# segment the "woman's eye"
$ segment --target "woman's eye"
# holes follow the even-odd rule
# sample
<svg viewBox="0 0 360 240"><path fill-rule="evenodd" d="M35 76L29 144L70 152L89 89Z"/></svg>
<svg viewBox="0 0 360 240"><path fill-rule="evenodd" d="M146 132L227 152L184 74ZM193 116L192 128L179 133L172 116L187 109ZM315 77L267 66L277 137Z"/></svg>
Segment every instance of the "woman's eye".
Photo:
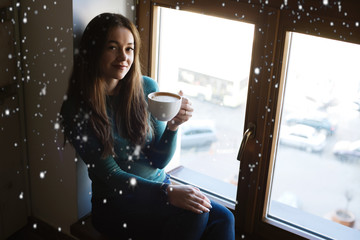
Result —
<svg viewBox="0 0 360 240"><path fill-rule="evenodd" d="M134 51L134 48L130 47L126 48L127 51Z"/></svg>
<svg viewBox="0 0 360 240"><path fill-rule="evenodd" d="M109 46L108 48L111 50L116 50L117 49L116 46Z"/></svg>

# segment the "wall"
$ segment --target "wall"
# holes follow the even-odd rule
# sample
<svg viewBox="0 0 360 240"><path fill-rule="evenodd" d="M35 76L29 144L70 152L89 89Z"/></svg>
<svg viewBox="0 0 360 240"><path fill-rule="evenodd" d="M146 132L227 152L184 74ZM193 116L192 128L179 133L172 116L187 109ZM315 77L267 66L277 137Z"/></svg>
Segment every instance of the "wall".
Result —
<svg viewBox="0 0 360 240"><path fill-rule="evenodd" d="M22 43L22 55L24 71L24 93L26 129L28 152L29 180L31 205L31 215L48 223L60 231L69 232L69 223L76 221L77 217L76 190L76 168L73 149L69 148L62 150L63 141L61 132L56 129L57 117L67 85L72 63L72 1L55 1L43 0L41 1L21 1L19 6L20 12L20 39Z"/></svg>
<svg viewBox="0 0 360 240"><path fill-rule="evenodd" d="M81 201L89 201L89 192L77 187L83 185L87 179L84 173L84 165L77 166L73 149L67 144L64 149L62 133L58 128L58 114L67 86L67 82L71 72L73 55L73 32L72 1L31 0L33 1L21 1L19 5L21 22L20 34L22 45L21 49L24 69L24 95L27 143L28 151L27 158L29 169L30 203L31 215L51 225L60 231L68 233L70 224L74 222L90 208L78 211L78 199L80 207L82 205ZM99 11L104 10L121 13L132 19L134 18L134 1L101 1L100 8L97 1L87 1L75 0L74 5L79 6L82 11L89 13L90 8ZM82 172L81 178L77 178L77 172ZM116 4L109 8L108 3Z"/></svg>

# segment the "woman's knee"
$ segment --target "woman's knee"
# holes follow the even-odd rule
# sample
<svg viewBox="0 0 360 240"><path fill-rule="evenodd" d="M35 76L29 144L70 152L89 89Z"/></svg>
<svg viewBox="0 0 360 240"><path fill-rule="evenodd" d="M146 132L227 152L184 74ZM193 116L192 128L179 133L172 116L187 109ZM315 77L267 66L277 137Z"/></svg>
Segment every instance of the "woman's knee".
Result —
<svg viewBox="0 0 360 240"><path fill-rule="evenodd" d="M213 209L211 209L214 218L218 221L222 221L230 226L234 226L235 220L233 213L228 209L222 205L218 204L219 203L212 202Z"/></svg>
<svg viewBox="0 0 360 240"><path fill-rule="evenodd" d="M212 204L213 208L211 209L207 228L202 239L205 240L216 239L233 240L235 237L235 221L234 216L230 210L223 206L214 202L212 202Z"/></svg>
<svg viewBox="0 0 360 240"><path fill-rule="evenodd" d="M229 224L234 225L235 221L234 214L228 209L224 207L225 209L224 214L227 222L228 220Z"/></svg>

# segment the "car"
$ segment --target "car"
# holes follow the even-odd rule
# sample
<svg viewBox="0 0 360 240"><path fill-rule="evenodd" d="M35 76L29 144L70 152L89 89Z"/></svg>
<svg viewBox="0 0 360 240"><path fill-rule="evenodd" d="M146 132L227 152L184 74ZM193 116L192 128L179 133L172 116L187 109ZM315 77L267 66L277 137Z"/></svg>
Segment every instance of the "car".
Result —
<svg viewBox="0 0 360 240"><path fill-rule="evenodd" d="M283 125L280 131L280 144L297 148L311 152L322 152L326 144L326 133L322 132L323 131L318 131L314 128L306 125L300 124L296 124L291 126Z"/></svg>
<svg viewBox="0 0 360 240"><path fill-rule="evenodd" d="M182 126L181 131L181 148L190 148L194 147L198 148L200 147L211 146L212 143L217 141L217 137L215 131L215 126L213 121L204 120L200 120L196 121L195 120L191 120Z"/></svg>
<svg viewBox="0 0 360 240"><path fill-rule="evenodd" d="M291 116L293 117L288 117L286 120L286 124L291 125L300 124L309 126L314 128L318 130L319 131L324 131L326 132L328 136L334 135L335 132L337 127L336 123L334 121L330 121L328 118L324 117L295 117Z"/></svg>
<svg viewBox="0 0 360 240"><path fill-rule="evenodd" d="M335 144L333 149L333 153L338 159L343 160L360 160L360 140L356 140L358 141L340 141Z"/></svg>
<svg viewBox="0 0 360 240"><path fill-rule="evenodd" d="M360 111L360 98L354 101L353 102L353 107L356 111Z"/></svg>

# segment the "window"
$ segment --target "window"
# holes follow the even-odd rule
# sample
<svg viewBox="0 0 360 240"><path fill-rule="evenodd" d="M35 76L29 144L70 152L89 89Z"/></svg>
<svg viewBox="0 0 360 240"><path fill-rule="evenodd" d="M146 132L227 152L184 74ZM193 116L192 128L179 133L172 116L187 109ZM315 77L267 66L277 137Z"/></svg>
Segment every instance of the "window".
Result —
<svg viewBox="0 0 360 240"><path fill-rule="evenodd" d="M231 202L233 209L236 199L236 185L239 169L239 162L236 158L242 136L252 50L254 25L185 11L180 11L162 7L156 8L158 24L156 43L156 54L157 58L154 62L154 77L158 82L161 91L177 92L182 89L184 96L191 100L195 111L191 120L180 127L180 141L181 149L178 155L177 165L172 164L168 170L172 173L173 178L197 185L201 188L213 193L219 198ZM190 171L199 176L200 181L194 183L194 179L190 174L184 178L182 173Z"/></svg>
<svg viewBox="0 0 360 240"><path fill-rule="evenodd" d="M360 199L359 182L360 157L356 151L356 145L359 145L360 133L357 129L360 125L359 110L356 103L360 98L360 85L359 70L356 66L360 59L360 45L297 33L288 33L288 55L286 61L288 65L283 85L284 97L279 118L278 145L273 154L274 162L273 176L266 217L270 219L276 219L287 224L292 224L320 235L336 239L349 235L360 237L359 227L355 221L355 216L360 216L360 209L355 199ZM296 216L290 216L284 208L290 209ZM333 225L331 221L336 222L343 225L328 227Z"/></svg>
<svg viewBox="0 0 360 240"><path fill-rule="evenodd" d="M233 183L237 192L235 202L236 235L238 239L359 239L359 183L358 170L359 133L356 129L359 124L359 73L357 68L360 41L359 4L340 1L323 1L308 3L297 1L228 1L191 1L153 0L139 3L137 15L145 52L143 59L149 74L158 80L161 88L171 91L171 87L178 87L168 79L176 79L178 86L190 86L188 93L195 103L212 104L210 110L203 113L209 123L206 131L182 128L181 138L215 133L218 139L211 143L211 148L226 153L227 149L217 123L211 124L210 112L225 119L236 116L237 123L227 124L231 131L228 136L235 137L229 141L238 147L249 131L255 134L244 146L240 163L240 170L236 167L238 174ZM164 37L160 31L166 31L160 23L166 13L161 13L161 7L174 9L171 15L185 14L189 11L214 17L233 20L241 25L252 26L252 40L247 49L251 49L247 78L238 78L235 85L222 74L218 75L211 72L190 68L200 63L196 60L189 66L179 66L171 77L162 77L161 69L166 63L161 63L163 48L156 39ZM191 179L198 183L203 179L197 168L192 166L188 156L202 156L203 152L194 150L193 144L179 148L179 164L186 167L188 171L180 172L178 178ZM243 88L247 89L244 106L227 106L223 98L217 96L230 95L234 89L239 92ZM331 213L336 212L338 208L351 210L356 222L347 226L332 220ZM176 27L168 22L177 32L190 29L199 22L193 20L188 24ZM209 171L217 171L222 167L205 158L206 165L212 167ZM185 52L177 44L164 54L174 51L177 56ZM223 195L222 189L211 182L212 188L210 193ZM242 115L232 115L237 108L243 110ZM213 87L222 94L208 94ZM198 27L196 33L203 34L204 27ZM235 34L238 28L233 26L229 34ZM204 56L207 52L199 48L198 54ZM203 40L199 37L203 48L209 39ZM232 159L236 158L237 150L231 152ZM217 178L205 172L201 172L213 179ZM206 87L206 82L211 82L211 87ZM186 135L187 130L195 134ZM181 18L184 24L188 18ZM350 185L353 191L346 191ZM341 216L346 214L340 210ZM351 158L347 152L352 152Z"/></svg>

